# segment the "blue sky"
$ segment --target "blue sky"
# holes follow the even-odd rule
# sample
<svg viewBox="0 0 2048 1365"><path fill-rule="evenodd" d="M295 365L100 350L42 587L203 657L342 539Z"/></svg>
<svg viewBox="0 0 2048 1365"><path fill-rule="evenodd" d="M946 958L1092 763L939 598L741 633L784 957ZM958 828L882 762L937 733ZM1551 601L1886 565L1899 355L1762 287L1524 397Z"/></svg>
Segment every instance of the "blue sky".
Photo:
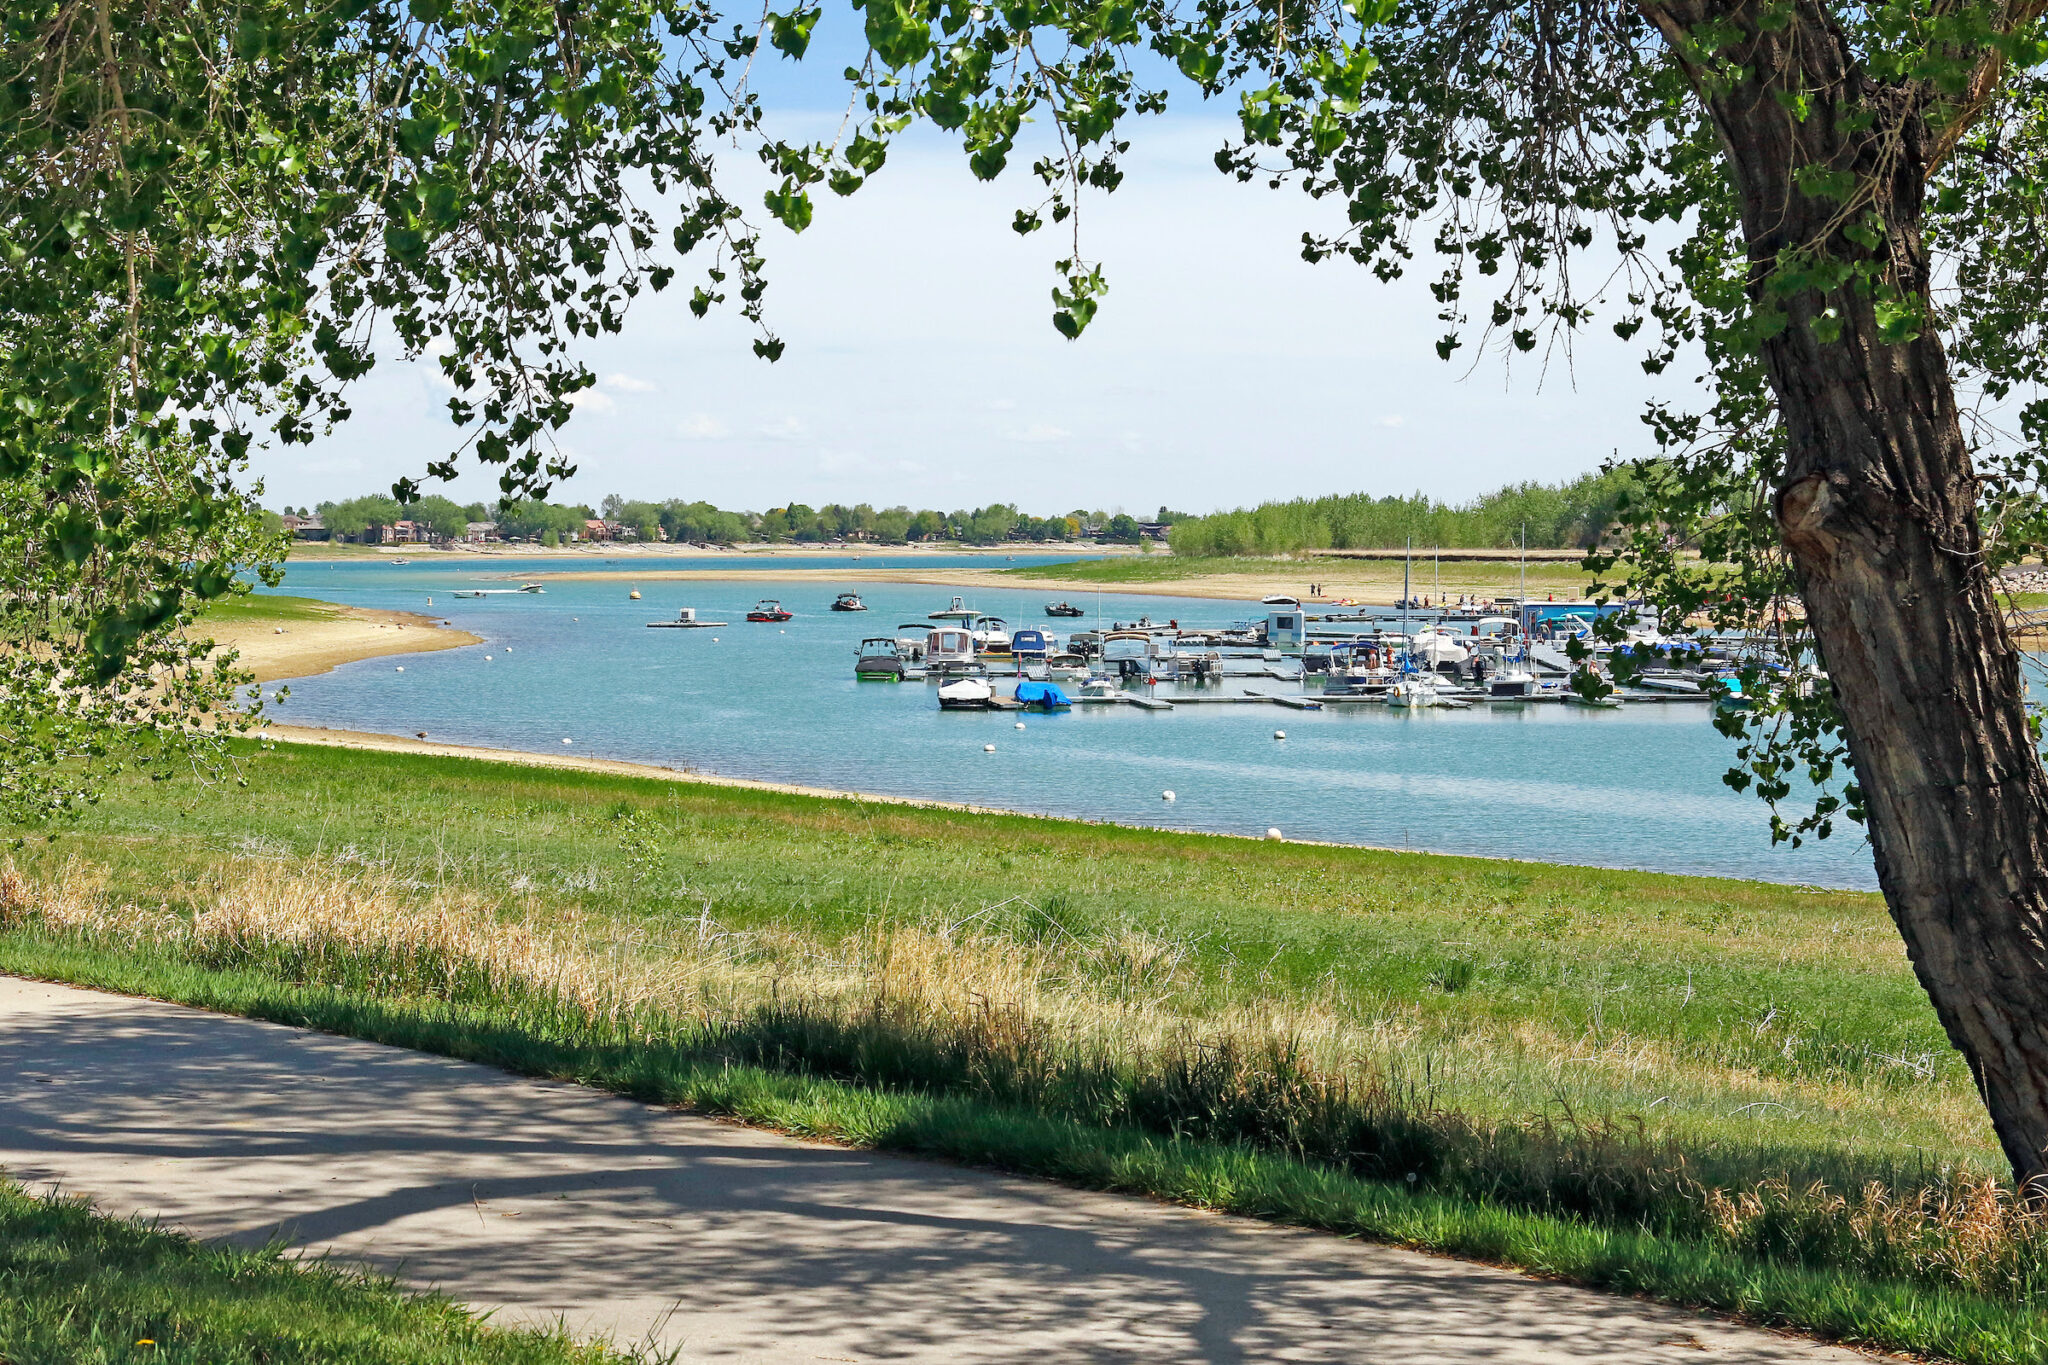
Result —
<svg viewBox="0 0 2048 1365"><path fill-rule="evenodd" d="M1148 512L1163 502L1190 512L1326 492L1425 493L1460 500L1514 479L1573 477L1611 454L1645 454L1644 399L1681 386L1641 374L1638 349L1596 328L1570 363L1438 361L1427 257L1417 277L1384 287L1349 262L1308 265L1298 257L1302 230L1332 224L1340 208L1223 177L1209 160L1233 129L1221 108L1183 99L1180 111L1136 125L1123 188L1084 204L1084 252L1104 263L1112 286L1095 324L1075 343L1050 327L1051 262L1064 251L1052 229L1022 240L1008 228L1013 211L1039 200L1024 152L994 185L974 181L956 144L931 132L905 135L881 174L851 199L822 196L813 226L799 237L768 223L769 318L789 349L774 366L751 355L749 329L732 315L696 320L686 310L689 265L667 294L642 298L622 335L583 346L601 382L561 437L580 469L558 496L595 503L605 495L702 498L732 508L862 501L953 508L1005 500L1040 512L1083 506ZM382 490L446 450L445 390L430 367L385 362L354 392L356 419L313 448L257 458L272 507ZM838 122L833 74L843 66L855 15L828 11L810 62L766 71L761 84L789 136L815 136ZM495 497L495 477L472 473L445 490L462 499ZM727 169L750 185L761 177L748 157L728 152Z"/></svg>

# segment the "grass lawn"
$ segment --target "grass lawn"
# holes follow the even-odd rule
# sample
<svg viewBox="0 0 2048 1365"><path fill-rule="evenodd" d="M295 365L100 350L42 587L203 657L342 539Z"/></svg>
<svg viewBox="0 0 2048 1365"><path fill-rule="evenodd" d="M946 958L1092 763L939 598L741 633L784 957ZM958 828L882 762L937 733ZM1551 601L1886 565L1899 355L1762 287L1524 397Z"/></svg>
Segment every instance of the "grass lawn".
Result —
<svg viewBox="0 0 2048 1365"><path fill-rule="evenodd" d="M0 1181L0 1362L160 1365L593 1365L622 1362L624 1357L549 1334L491 1328L444 1298L403 1293L392 1284L321 1264L288 1260L277 1250L204 1245L138 1221L107 1218L77 1200L32 1197L10 1182Z"/></svg>
<svg viewBox="0 0 2048 1365"><path fill-rule="evenodd" d="M118 785L78 829L20 843L0 895L0 967L318 1024L877 1146L917 1150L1470 1254L1903 1349L1982 1361L2037 1360L2048 1346L2048 1226L1990 1185L2001 1166L1965 1069L1945 1042L1877 897L1754 883L1299 845L882 805L453 759L283 746L251 765L252 789Z"/></svg>
<svg viewBox="0 0 2048 1365"><path fill-rule="evenodd" d="M336 604L316 599L276 594L249 593L217 600L205 609L198 623L201 627L210 624L266 624L335 619L344 614L344 609Z"/></svg>

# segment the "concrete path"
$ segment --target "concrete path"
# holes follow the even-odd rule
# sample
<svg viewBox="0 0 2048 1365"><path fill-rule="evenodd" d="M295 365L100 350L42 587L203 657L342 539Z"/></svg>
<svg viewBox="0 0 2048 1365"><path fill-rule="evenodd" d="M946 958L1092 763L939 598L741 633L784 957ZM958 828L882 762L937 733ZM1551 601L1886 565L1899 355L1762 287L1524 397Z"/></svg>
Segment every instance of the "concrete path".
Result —
<svg viewBox="0 0 2048 1365"><path fill-rule="evenodd" d="M281 1227L297 1243L368 1261L516 1321L565 1319L574 1330L627 1344L662 1343L688 1362L1362 1362L1521 1365L1859 1361L1857 1354L1473 1265L938 1164L816 1145L424 1054L138 1000L0 978L0 1168L36 1188L55 1182L114 1211L156 1214L197 1234L261 1241Z"/></svg>

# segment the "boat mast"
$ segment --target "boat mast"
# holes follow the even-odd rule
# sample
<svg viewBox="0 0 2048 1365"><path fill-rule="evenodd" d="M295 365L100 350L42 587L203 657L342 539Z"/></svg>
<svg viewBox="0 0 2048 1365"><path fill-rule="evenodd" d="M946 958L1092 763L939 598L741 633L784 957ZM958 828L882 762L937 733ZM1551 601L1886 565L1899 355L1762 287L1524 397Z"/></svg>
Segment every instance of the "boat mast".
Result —
<svg viewBox="0 0 2048 1365"><path fill-rule="evenodd" d="M1519 643L1526 671L1530 669L1533 657L1530 650L1530 611L1526 583L1526 520L1521 524L1520 539L1519 608L1522 637Z"/></svg>
<svg viewBox="0 0 2048 1365"><path fill-rule="evenodd" d="M1408 625L1411 590L1412 534L1407 539L1404 554L1404 582L1401 619L1402 627L1404 665L1413 662L1407 657L1409 646L1409 632Z"/></svg>

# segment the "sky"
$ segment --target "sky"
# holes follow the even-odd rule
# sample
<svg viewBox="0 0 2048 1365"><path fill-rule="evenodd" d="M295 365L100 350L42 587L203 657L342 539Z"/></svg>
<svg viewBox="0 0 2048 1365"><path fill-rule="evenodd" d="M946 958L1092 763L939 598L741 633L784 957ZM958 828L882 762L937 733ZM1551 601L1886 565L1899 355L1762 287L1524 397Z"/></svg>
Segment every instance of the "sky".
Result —
<svg viewBox="0 0 2048 1365"><path fill-rule="evenodd" d="M558 438L579 466L556 500L681 497L754 510L796 502L963 508L1007 501L1039 514L1081 507L1149 513L1161 505L1192 513L1323 493L1425 494L1458 502L1517 479L1570 479L1612 456L1648 453L1643 401L1679 386L1641 373L1639 350L1598 327L1565 359L1438 358L1426 252L1414 277L1386 286L1349 261L1302 262L1301 232L1336 224L1341 207L1222 176L1210 160L1232 127L1200 107L1136 124L1122 188L1084 201L1083 252L1103 263L1111 286L1094 324L1075 342L1051 328L1052 263L1067 245L1053 228L1019 239L1010 218L1040 198L1023 151L994 184L975 181L956 142L935 132L907 134L869 185L847 199L822 191L810 230L793 236L763 214L769 322L788 348L774 365L752 355L750 328L732 312L689 315L690 263L667 292L638 299L622 335L584 342L578 353L601 379ZM353 390L354 419L313 447L259 454L253 467L273 508L384 491L451 447L445 384L434 367L389 358ZM829 87L778 72L769 97L791 105L782 127L812 137L838 121ZM473 467L453 484L429 488L464 501L496 499L496 478ZM814 72L838 70L828 46ZM728 152L737 175L760 174Z"/></svg>

